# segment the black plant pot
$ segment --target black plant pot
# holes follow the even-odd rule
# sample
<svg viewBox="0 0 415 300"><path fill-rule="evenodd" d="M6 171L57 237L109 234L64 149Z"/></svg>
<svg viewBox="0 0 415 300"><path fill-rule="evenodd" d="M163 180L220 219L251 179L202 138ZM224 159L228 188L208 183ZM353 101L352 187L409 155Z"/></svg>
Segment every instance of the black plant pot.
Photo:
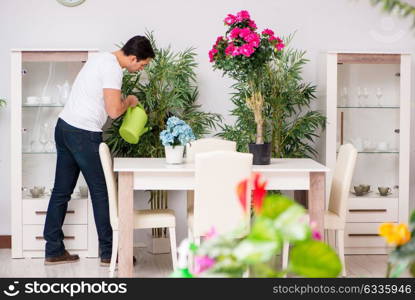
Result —
<svg viewBox="0 0 415 300"><path fill-rule="evenodd" d="M266 143L262 144L249 144L249 152L253 154L253 164L256 165L269 165L271 162L271 144L269 143Z"/></svg>

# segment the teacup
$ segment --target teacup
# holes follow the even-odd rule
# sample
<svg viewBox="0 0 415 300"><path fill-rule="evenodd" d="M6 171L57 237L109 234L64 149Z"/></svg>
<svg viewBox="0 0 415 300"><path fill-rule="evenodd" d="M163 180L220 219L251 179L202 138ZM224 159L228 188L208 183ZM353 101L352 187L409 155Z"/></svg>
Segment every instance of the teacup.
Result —
<svg viewBox="0 0 415 300"><path fill-rule="evenodd" d="M363 188L360 184L359 186L354 186L355 195L357 196L361 196L365 194L364 187Z"/></svg>
<svg viewBox="0 0 415 300"><path fill-rule="evenodd" d="M364 193L368 193L370 190L370 185L361 184L358 186L362 187Z"/></svg>
<svg viewBox="0 0 415 300"><path fill-rule="evenodd" d="M44 187L41 188L36 186L35 187L30 189L30 193L33 198L38 198L42 196L43 196L44 192Z"/></svg>
<svg viewBox="0 0 415 300"><path fill-rule="evenodd" d="M391 192L391 188L389 187L378 187L379 194L382 196L386 196L390 194Z"/></svg>
<svg viewBox="0 0 415 300"><path fill-rule="evenodd" d="M86 186L79 186L79 190L80 196L81 198L85 198L88 197L88 187Z"/></svg>

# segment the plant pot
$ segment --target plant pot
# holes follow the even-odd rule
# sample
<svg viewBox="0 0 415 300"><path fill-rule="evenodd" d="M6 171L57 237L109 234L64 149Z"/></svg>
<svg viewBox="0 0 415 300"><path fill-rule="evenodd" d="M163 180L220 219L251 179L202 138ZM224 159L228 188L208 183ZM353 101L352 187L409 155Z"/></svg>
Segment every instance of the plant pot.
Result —
<svg viewBox="0 0 415 300"><path fill-rule="evenodd" d="M149 233L147 233L147 251L153 254L163 254L170 253L170 239L166 237L167 238L160 238L154 237Z"/></svg>
<svg viewBox="0 0 415 300"><path fill-rule="evenodd" d="M271 144L269 143L266 143L262 144L249 144L249 152L253 154L253 164L256 165L269 165L271 162Z"/></svg>
<svg viewBox="0 0 415 300"><path fill-rule="evenodd" d="M185 146L165 146L165 148L166 162L169 164L179 164L183 163L184 147Z"/></svg>

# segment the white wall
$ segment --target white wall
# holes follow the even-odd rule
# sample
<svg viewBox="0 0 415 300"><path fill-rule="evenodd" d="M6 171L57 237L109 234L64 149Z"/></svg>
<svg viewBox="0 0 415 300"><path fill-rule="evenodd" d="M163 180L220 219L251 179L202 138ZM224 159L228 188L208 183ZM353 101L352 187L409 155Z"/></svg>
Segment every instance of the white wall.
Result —
<svg viewBox="0 0 415 300"><path fill-rule="evenodd" d="M324 108L324 82L325 66L321 54L328 50L383 50L415 52L415 30L410 30L410 20L403 20L381 13L379 8L373 8L367 0L271 0L249 1L244 0L208 1L196 0L190 1L178 0L174 1L162 0L143 1L129 0L88 0L81 6L67 9L53 0L0 0L0 97L10 97L10 61L9 52L11 48L97 48L101 50L113 50L115 43L123 42L134 35L143 33L146 28L154 30L160 45L164 46L171 43L175 49L183 49L190 46L197 48L199 66L198 75L200 90L200 100L205 110L222 113L228 121L227 112L232 108L229 98L229 80L222 78L220 72L213 72L208 60L207 53L216 37L224 33L222 22L227 13L234 13L242 9L248 9L260 29L268 27L283 35L298 31L292 46L307 50L307 56L311 61L304 70L304 78L318 84L319 108ZM9 147L9 132L10 110L6 108L0 112L0 234L10 234ZM172 208L178 209L179 218L178 239L182 239L185 233L183 193L174 193L171 203ZM414 0L407 1L415 4Z"/></svg>

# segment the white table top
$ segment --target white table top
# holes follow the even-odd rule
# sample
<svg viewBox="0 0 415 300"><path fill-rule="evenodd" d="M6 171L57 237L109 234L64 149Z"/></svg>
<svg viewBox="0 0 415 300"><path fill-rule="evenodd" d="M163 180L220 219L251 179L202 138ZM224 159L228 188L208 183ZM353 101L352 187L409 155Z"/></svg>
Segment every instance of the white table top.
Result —
<svg viewBox="0 0 415 300"><path fill-rule="evenodd" d="M114 158L114 171L119 172L161 172L165 173L174 172L187 172L192 173L195 171L195 167L194 163L186 163L175 165L170 165L165 162L165 158ZM311 159L304 158L306 159L272 159L270 165L253 165L252 171L256 172L264 173L277 171L280 172L330 172L329 168Z"/></svg>

